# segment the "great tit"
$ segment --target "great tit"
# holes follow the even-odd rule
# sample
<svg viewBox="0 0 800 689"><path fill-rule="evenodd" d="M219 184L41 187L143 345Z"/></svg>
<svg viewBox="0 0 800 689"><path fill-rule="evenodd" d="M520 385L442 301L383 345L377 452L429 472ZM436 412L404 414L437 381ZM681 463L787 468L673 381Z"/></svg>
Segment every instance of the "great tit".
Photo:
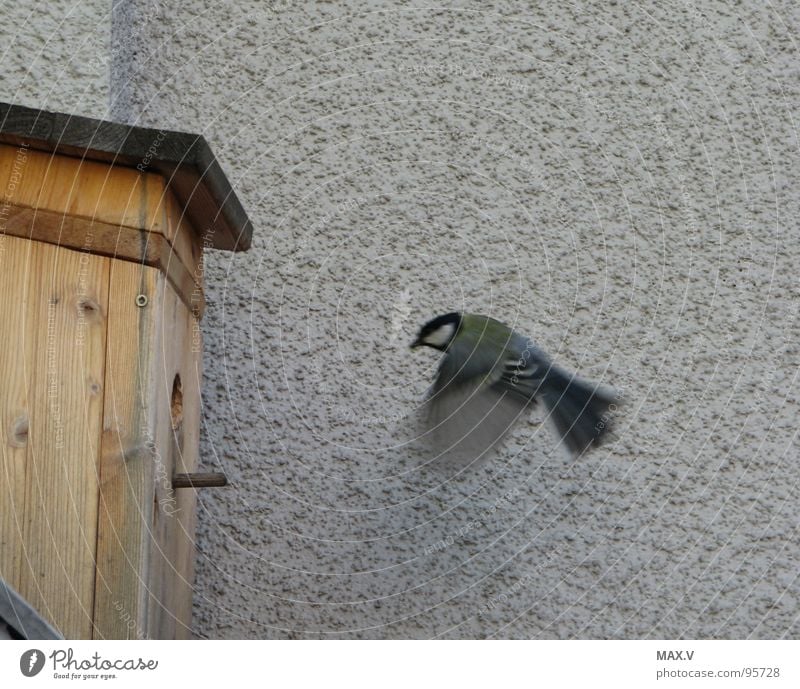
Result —
<svg viewBox="0 0 800 689"><path fill-rule="evenodd" d="M447 429L446 437L439 440L448 443L462 443L474 447L476 441L489 448L534 404L541 401L562 443L574 456L599 443L609 427L612 413L621 402L615 390L579 380L556 365L532 341L491 317L453 312L435 318L424 325L411 347L427 346L443 352L436 379L429 393L429 424L432 431Z"/></svg>

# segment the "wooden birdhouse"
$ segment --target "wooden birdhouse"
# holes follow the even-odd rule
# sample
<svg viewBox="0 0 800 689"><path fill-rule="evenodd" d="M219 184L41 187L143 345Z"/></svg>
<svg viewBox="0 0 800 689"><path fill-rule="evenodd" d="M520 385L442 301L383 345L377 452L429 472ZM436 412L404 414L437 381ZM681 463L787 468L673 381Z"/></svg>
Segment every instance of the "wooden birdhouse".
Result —
<svg viewBox="0 0 800 689"><path fill-rule="evenodd" d="M65 638L183 638L190 634L194 547L196 486L223 483L219 476L197 475L200 419L204 249L245 250L250 246L252 226L205 141L200 136L141 128L0 104L0 529L0 576Z"/></svg>

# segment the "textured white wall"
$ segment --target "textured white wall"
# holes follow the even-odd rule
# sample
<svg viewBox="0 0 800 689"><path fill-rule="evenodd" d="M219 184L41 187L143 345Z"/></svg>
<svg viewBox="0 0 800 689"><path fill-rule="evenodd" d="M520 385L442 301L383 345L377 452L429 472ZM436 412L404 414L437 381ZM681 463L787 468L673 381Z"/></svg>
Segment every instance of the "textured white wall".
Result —
<svg viewBox="0 0 800 689"><path fill-rule="evenodd" d="M196 632L213 637L798 637L798 360L798 142L794 119L798 95L797 9L790 4L678 2L664 3L454 3L451 9L426 9L423 3L185 3L121 2L114 8L113 111L117 119L205 133L257 227L249 254L213 254L208 267L203 461L228 473L232 487L201 492L195 610ZM518 429L503 454L464 476L424 467L408 445L413 417L437 363L432 352L409 352L407 345L421 321L452 308L489 313L533 336L566 366L622 388L629 401L612 442L575 464L562 458L536 417Z"/></svg>
<svg viewBox="0 0 800 689"><path fill-rule="evenodd" d="M58 0L42 3L3 0L0 4L0 97L3 101L51 110L103 118L108 116L109 97L111 5L107 0Z"/></svg>

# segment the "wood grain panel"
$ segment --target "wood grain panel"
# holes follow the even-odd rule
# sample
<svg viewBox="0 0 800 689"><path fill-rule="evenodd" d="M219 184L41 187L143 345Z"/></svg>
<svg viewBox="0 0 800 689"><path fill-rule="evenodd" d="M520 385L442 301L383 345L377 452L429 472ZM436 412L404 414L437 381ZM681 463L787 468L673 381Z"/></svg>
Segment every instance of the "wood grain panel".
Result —
<svg viewBox="0 0 800 689"><path fill-rule="evenodd" d="M172 476L176 473L190 473L197 467L199 449L201 352L199 344L199 323L173 291L169 288L165 291L163 315L158 324L162 346L158 353L159 380L156 397L158 401L156 446L158 457L152 530L154 543L151 567L150 632L154 638L188 638L190 634L193 575L196 493L194 489L173 489Z"/></svg>
<svg viewBox="0 0 800 689"><path fill-rule="evenodd" d="M67 638L91 638L98 499L98 468L101 432L109 271L109 259L32 241L30 284L36 300L29 306L36 320L34 363L36 382L30 397L30 417L25 484L25 522L23 526L23 553L19 592Z"/></svg>
<svg viewBox="0 0 800 689"><path fill-rule="evenodd" d="M38 293L32 291L30 275L33 246L30 242L0 235L0 345L0 428L2 432L0 460L0 576L16 588L20 585L23 530L25 507L25 476L30 417L30 396L34 386L34 359L37 343L35 338L37 310L34 306Z"/></svg>
<svg viewBox="0 0 800 689"><path fill-rule="evenodd" d="M147 634L147 605L149 585L151 539L150 526L154 496L156 389L156 325L164 290L164 279L156 269L115 261L111 267L102 448L95 607L95 638L119 639L144 638ZM136 299L142 293L149 300L145 307L137 306Z"/></svg>

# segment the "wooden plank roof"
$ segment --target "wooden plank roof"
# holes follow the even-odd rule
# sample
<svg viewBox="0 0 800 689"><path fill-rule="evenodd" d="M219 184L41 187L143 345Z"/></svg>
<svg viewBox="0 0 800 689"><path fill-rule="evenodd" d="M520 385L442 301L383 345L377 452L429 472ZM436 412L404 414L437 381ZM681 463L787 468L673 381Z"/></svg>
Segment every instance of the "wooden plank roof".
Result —
<svg viewBox="0 0 800 689"><path fill-rule="evenodd" d="M251 244L253 227L207 142L201 135L147 128L15 105L0 102L0 143L29 146L35 149L157 172L163 175L195 229L204 238L205 246L232 251L247 250Z"/></svg>

